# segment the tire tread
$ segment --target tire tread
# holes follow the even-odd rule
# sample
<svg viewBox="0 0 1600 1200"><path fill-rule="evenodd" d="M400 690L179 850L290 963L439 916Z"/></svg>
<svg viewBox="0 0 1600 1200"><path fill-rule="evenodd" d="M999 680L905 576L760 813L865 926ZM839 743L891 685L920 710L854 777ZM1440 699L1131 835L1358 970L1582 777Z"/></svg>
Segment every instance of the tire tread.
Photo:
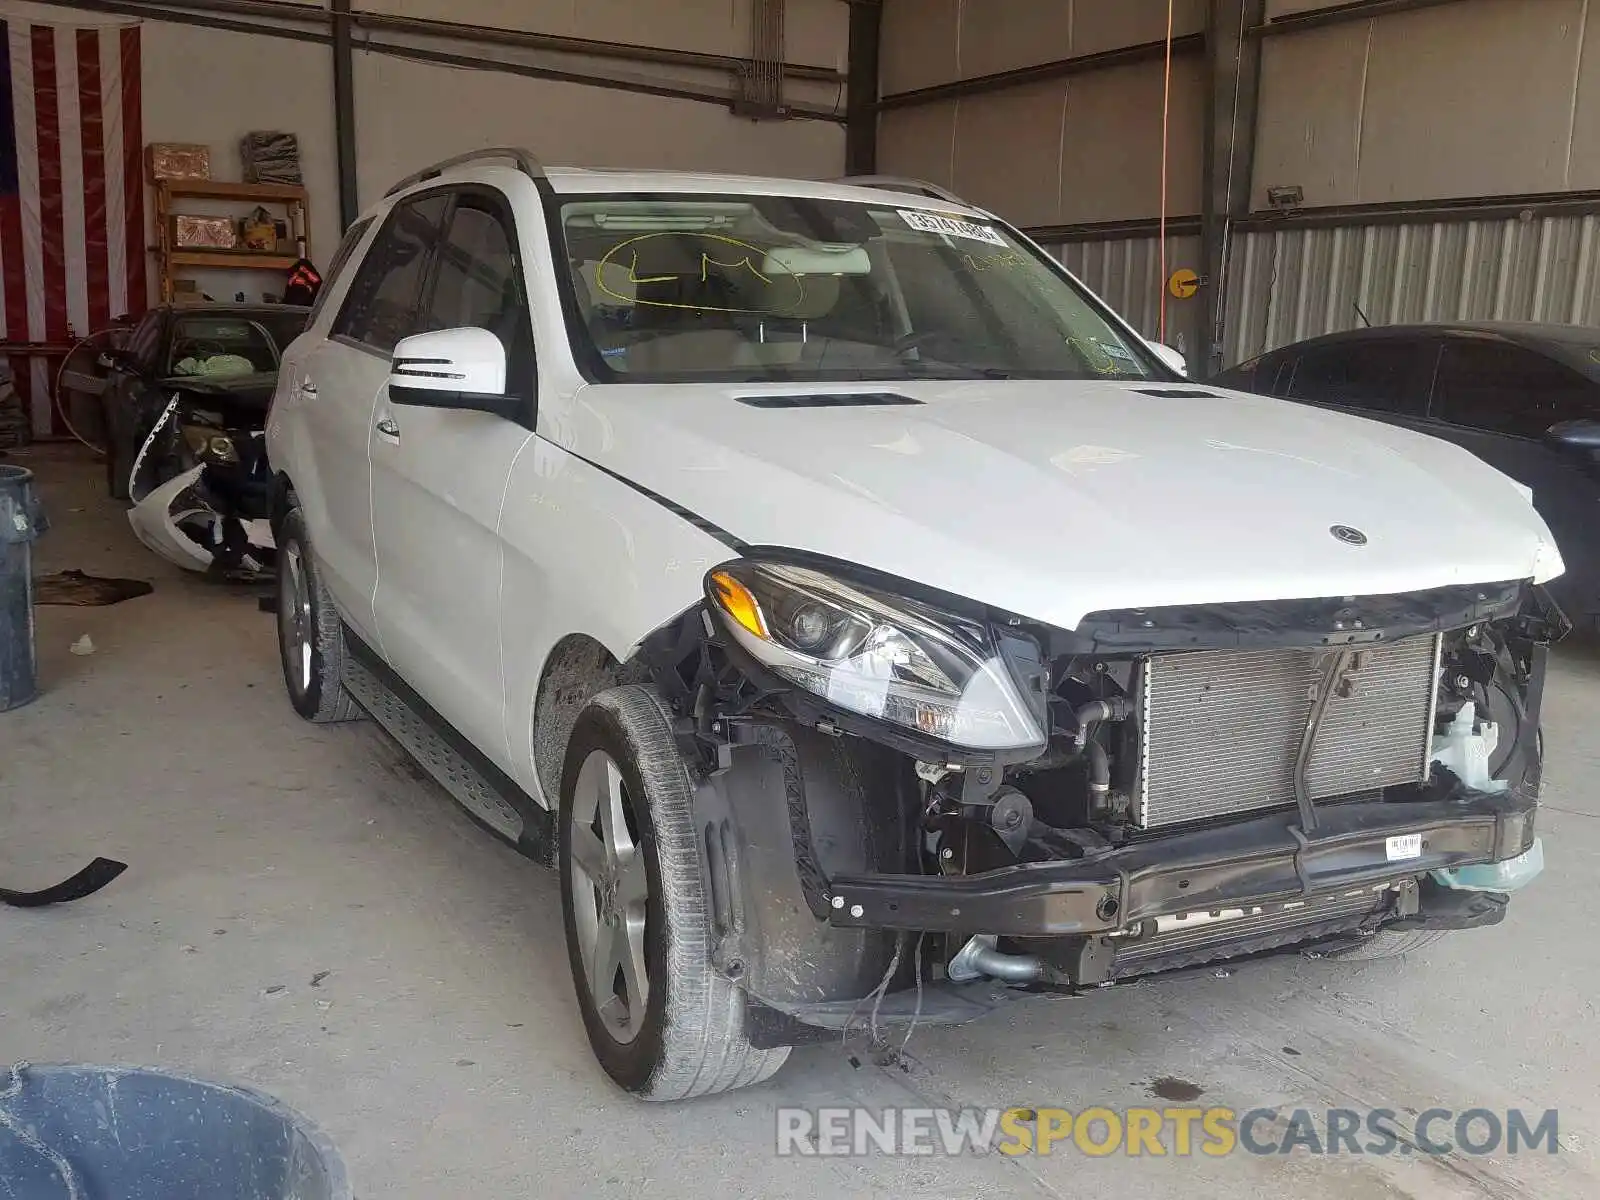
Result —
<svg viewBox="0 0 1600 1200"><path fill-rule="evenodd" d="M302 557L311 591L311 602L316 625L316 644L313 651L315 707L295 705L303 719L318 724L342 723L361 718L364 714L343 684L344 657L347 652L344 625L316 564L303 513L298 507L291 507L281 524L278 534L280 545L289 540L299 541L302 551Z"/></svg>
<svg viewBox="0 0 1600 1200"><path fill-rule="evenodd" d="M1335 952L1329 956L1344 961L1378 961L1402 958L1436 943L1450 931L1439 929L1422 929L1400 930L1380 929L1353 946Z"/></svg>
<svg viewBox="0 0 1600 1200"><path fill-rule="evenodd" d="M706 907L693 814L692 783L671 732L670 717L653 687L626 684L603 693L592 702L610 712L623 733L642 778L667 782L648 798L655 833L663 909L673 915L666 949L667 974L672 983L667 1002L661 1059L639 1096L652 1101L675 1101L710 1095L758 1083L772 1076L787 1060L790 1048L755 1049L744 1032L744 990L711 967L710 916Z"/></svg>

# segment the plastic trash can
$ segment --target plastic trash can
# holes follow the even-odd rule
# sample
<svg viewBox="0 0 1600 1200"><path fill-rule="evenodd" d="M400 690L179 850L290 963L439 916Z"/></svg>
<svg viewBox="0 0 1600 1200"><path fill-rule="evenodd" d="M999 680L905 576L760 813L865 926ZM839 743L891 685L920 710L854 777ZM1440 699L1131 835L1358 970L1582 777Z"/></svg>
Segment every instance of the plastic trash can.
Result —
<svg viewBox="0 0 1600 1200"><path fill-rule="evenodd" d="M31 545L48 527L33 484L31 471L0 462L0 713L26 704L36 697L36 655L32 597Z"/></svg>
<svg viewBox="0 0 1600 1200"><path fill-rule="evenodd" d="M0 1182L11 1189L4 1194L45 1200L353 1200L344 1167L336 1148L311 1122L270 1095L160 1071L71 1065L21 1066L0 1069Z"/></svg>

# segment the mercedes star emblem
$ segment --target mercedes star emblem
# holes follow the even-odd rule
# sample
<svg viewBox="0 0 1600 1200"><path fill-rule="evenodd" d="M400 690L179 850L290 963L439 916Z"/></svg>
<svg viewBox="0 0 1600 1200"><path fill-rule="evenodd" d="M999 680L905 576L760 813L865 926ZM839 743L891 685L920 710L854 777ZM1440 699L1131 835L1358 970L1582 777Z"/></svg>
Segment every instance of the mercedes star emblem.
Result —
<svg viewBox="0 0 1600 1200"><path fill-rule="evenodd" d="M1367 535L1360 530L1346 525L1335 525L1330 528L1330 533L1338 540L1348 545L1355 546L1367 545L1368 540Z"/></svg>

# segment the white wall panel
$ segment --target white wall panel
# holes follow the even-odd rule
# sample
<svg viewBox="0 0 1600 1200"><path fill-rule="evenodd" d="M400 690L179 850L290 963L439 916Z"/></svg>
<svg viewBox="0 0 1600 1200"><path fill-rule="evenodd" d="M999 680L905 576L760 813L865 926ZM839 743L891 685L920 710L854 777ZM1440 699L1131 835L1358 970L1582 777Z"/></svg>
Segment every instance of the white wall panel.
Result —
<svg viewBox="0 0 1600 1200"><path fill-rule="evenodd" d="M207 29L201 27L146 21L140 33L144 48L144 132L147 141L201 143L210 146L213 179L235 181L243 178L239 141L247 131L265 129L293 132L299 140L303 178L310 194L312 252L317 262L326 264L339 238L336 152L334 140L331 54L325 46ZM183 271L184 275L199 279L203 289L219 299L230 299L242 289L255 301L264 290L281 291L281 273ZM219 211L240 212L238 204Z"/></svg>
<svg viewBox="0 0 1600 1200"><path fill-rule="evenodd" d="M712 104L655 97L476 70L454 69L358 52L355 67L361 204L373 203L397 179L432 162L477 147L523 144L548 163L587 166L632 166L814 177L834 177L844 173L844 131L840 125L825 121L753 122Z"/></svg>
<svg viewBox="0 0 1600 1200"><path fill-rule="evenodd" d="M934 181L1023 225L1042 226L1154 217L1161 212L1162 132L1165 74L1162 61L1145 62L883 112L879 133L879 170ZM1166 32L1167 0L884 0L881 88L886 95L1162 39ZM1167 153L1169 214L1198 214L1205 92L1203 60L1182 54L1173 61ZM1204 0L1176 0L1172 32L1179 37L1200 31L1204 21Z"/></svg>
<svg viewBox="0 0 1600 1200"><path fill-rule="evenodd" d="M1600 12L1591 12L1591 0L1473 0L1265 38L1253 205L1263 208L1267 186L1298 183L1309 206L1537 193L1600 185Z"/></svg>
<svg viewBox="0 0 1600 1200"><path fill-rule="evenodd" d="M887 94L1160 40L1166 36L1168 0L885 0L883 8L882 91ZM1176 37L1201 31L1204 22L1205 0L1174 0L1173 31Z"/></svg>
<svg viewBox="0 0 1600 1200"><path fill-rule="evenodd" d="M883 172L929 179L1020 224L1034 226L1155 217L1161 210L1163 71L1160 64L1145 63L936 103L886 111L880 123L879 166ZM1175 60L1168 141L1168 214L1193 215L1199 212L1204 85L1202 62L1188 57Z"/></svg>
<svg viewBox="0 0 1600 1200"><path fill-rule="evenodd" d="M567 36L739 56L751 53L751 0L363 0L356 7L376 12ZM789 61L844 69L848 22L848 7L837 0L787 0L788 15L786 57Z"/></svg>

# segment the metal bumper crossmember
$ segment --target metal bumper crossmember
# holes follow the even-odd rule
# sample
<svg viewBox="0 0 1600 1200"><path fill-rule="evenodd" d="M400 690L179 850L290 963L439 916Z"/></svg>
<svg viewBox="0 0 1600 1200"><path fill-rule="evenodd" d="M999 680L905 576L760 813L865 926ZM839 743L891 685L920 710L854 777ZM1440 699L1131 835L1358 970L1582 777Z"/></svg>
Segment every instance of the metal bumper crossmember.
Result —
<svg viewBox="0 0 1600 1200"><path fill-rule="evenodd" d="M1468 793L1462 798L1416 802L1359 802L1319 805L1315 837L1305 835L1293 811L1191 831L1144 838L1095 857L1068 861L1023 864L970 876L927 876L886 874L838 875L829 882L829 920L834 926L1029 937L1052 937L1114 932L1151 918L1218 908L1283 902L1418 876L1432 871L1512 859L1532 846L1537 801L1520 788L1498 794Z"/></svg>

